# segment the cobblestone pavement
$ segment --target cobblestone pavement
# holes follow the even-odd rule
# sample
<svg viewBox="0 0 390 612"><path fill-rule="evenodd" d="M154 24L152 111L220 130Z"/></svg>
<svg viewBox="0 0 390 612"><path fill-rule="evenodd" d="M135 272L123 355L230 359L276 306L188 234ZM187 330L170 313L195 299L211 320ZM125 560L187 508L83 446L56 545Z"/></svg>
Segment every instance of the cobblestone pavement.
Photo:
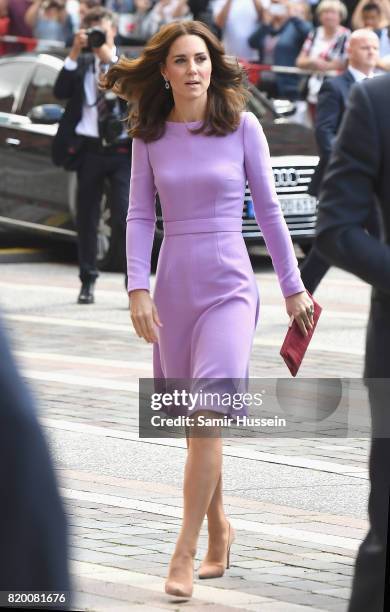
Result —
<svg viewBox="0 0 390 612"><path fill-rule="evenodd" d="M345 611L348 600L355 553L367 527L366 508L368 485L366 464L368 448L367 438L308 438L304 439L256 438L225 440L224 477L227 512L237 530L237 539L232 548L231 568L221 580L195 581L194 597L188 602L172 602L162 591L168 561L172 552L181 517L181 479L186 446L182 439L138 439L138 378L151 376L151 346L141 343L130 327L122 276L104 273L97 286L95 306L81 307L75 304L78 288L77 273L73 265L53 263L1 264L0 303L21 370L38 397L40 418L52 450L71 529L71 563L75 594L73 608L79 610L122 610L151 612L165 610L249 610L265 612ZM361 377L370 288L348 274L332 269L316 296L325 310L302 369L303 377ZM287 327L284 305L272 268L261 258L254 260L262 304L251 364L251 376L265 377L288 376L278 352ZM204 527L196 559L197 566L208 544Z"/></svg>

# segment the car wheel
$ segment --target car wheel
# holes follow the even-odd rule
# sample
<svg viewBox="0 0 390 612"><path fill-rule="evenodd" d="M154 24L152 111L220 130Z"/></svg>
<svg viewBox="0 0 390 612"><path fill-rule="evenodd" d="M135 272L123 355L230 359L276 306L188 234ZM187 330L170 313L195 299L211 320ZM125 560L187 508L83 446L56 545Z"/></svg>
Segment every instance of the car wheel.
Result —
<svg viewBox="0 0 390 612"><path fill-rule="evenodd" d="M101 203L100 217L98 226L97 241L97 260L98 268L103 271L117 271L124 272L125 268L125 232L123 228L124 219L116 220L113 218L109 185L110 184L106 183ZM77 178L76 173L71 173L69 184L69 206L72 218L76 227L77 189Z"/></svg>
<svg viewBox="0 0 390 612"><path fill-rule="evenodd" d="M158 260L162 242L162 238L160 236L156 235L155 234L153 245L151 256L151 273L155 273L157 269Z"/></svg>
<svg viewBox="0 0 390 612"><path fill-rule="evenodd" d="M312 247L312 243L310 242L306 242L304 243L299 243L299 246L305 256L307 256L309 253Z"/></svg>
<svg viewBox="0 0 390 612"><path fill-rule="evenodd" d="M101 209L97 237L97 261L99 269L106 271L113 271L124 272L125 268L125 232L122 226L124 222L123 219L116 219L112 209L109 186L107 185L105 188L101 203Z"/></svg>

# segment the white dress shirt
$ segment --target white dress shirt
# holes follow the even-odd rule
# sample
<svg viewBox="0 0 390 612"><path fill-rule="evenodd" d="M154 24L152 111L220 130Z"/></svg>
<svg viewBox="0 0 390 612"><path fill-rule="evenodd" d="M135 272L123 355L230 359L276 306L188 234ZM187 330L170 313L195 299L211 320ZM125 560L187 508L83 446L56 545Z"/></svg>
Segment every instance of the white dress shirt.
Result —
<svg viewBox="0 0 390 612"><path fill-rule="evenodd" d="M82 110L82 117L76 127L75 132L80 135L95 138L99 138L98 119L98 113L96 103L98 95L98 90L97 83L100 72L100 59L95 55L94 65L91 65L87 70L84 79L84 84L85 98ZM64 62L64 69L71 71L76 70L78 65L77 61L72 60L71 58L67 57ZM118 59L116 53L116 47L113 47L111 60L114 64Z"/></svg>
<svg viewBox="0 0 390 612"><path fill-rule="evenodd" d="M248 39L260 25L258 14L254 4L253 0L233 0L223 30L223 42L227 54L236 56L236 57L248 60L258 60L258 50L251 48L248 43ZM225 5L227 0L212 0L211 5L212 13L214 19L218 15ZM264 0L261 5L266 8L269 4L269 0Z"/></svg>
<svg viewBox="0 0 390 612"><path fill-rule="evenodd" d="M380 34L380 56L381 58L386 57L386 59L390 58L390 37L388 27L384 27L386 28L383 28Z"/></svg>
<svg viewBox="0 0 390 612"><path fill-rule="evenodd" d="M349 72L351 73L357 83L365 79L369 78L373 78L375 75L374 71L370 72L368 75L349 65L348 68Z"/></svg>

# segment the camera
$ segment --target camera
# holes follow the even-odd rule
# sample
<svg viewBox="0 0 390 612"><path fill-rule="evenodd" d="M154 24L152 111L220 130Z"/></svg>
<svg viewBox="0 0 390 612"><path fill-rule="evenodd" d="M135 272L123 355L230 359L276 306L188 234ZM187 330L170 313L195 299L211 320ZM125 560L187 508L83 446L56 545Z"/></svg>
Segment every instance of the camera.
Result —
<svg viewBox="0 0 390 612"><path fill-rule="evenodd" d="M86 30L86 34L88 39L88 45L86 49L90 51L94 49L102 47L106 42L106 32L102 29L97 27L93 27Z"/></svg>

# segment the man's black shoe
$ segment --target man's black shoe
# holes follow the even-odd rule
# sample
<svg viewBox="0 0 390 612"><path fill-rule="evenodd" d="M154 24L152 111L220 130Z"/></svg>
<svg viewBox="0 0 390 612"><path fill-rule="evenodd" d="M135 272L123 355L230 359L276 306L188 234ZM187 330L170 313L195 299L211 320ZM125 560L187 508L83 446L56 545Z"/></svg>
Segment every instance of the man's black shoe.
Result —
<svg viewBox="0 0 390 612"><path fill-rule="evenodd" d="M78 304L90 304L94 303L94 283L89 281L87 282L82 283L81 289L78 298Z"/></svg>

